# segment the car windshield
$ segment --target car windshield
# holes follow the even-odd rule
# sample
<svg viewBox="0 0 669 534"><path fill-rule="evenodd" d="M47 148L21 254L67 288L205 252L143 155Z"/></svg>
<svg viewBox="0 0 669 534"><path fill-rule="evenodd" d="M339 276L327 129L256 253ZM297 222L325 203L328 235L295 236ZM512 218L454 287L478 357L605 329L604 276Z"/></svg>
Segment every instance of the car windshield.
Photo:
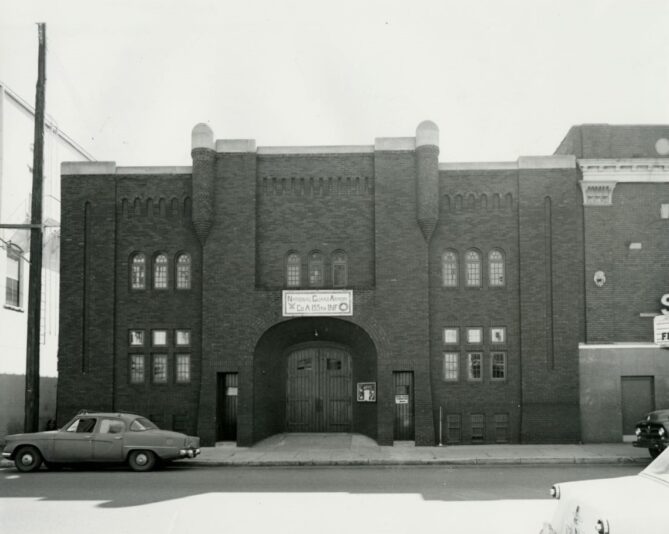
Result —
<svg viewBox="0 0 669 534"><path fill-rule="evenodd" d="M154 423L149 420L145 418L137 418L131 423L130 428L131 431L143 431L153 429L159 429Z"/></svg>
<svg viewBox="0 0 669 534"><path fill-rule="evenodd" d="M666 448L663 453L658 456L642 473L654 476L660 478L666 482L669 482L669 448Z"/></svg>

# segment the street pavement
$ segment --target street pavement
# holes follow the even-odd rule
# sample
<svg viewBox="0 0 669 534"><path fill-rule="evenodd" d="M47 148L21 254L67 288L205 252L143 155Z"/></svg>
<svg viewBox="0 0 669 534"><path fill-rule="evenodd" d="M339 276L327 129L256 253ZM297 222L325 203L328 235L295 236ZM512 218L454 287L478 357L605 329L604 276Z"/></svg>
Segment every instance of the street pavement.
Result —
<svg viewBox="0 0 669 534"><path fill-rule="evenodd" d="M394 446L380 446L373 440L363 435L346 433L334 434L291 433L275 435L262 441L251 447L239 447L234 443L222 442L213 447L203 447L200 456L187 462L194 465L219 466L326 466L359 465L473 465L518 464L605 464L632 463L644 466L651 461L647 450L634 447L629 443L581 444L530 444L458 445L425 447L415 446L413 442L395 442ZM3 459L0 466L7 467L13 464Z"/></svg>

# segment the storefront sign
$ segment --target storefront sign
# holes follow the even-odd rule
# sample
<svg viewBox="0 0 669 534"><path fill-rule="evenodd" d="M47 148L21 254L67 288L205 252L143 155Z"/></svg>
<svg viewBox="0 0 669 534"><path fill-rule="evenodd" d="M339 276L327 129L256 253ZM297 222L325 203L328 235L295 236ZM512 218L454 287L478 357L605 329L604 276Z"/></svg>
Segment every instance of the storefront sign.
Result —
<svg viewBox="0 0 669 534"><path fill-rule="evenodd" d="M333 290L301 291L283 290L283 304L282 308L284 317L299 316L353 316L353 292L350 290Z"/></svg>
<svg viewBox="0 0 669 534"><path fill-rule="evenodd" d="M665 347L669 348L669 315L660 315L655 317L653 322L654 330L654 340L657 345L661 347Z"/></svg>
<svg viewBox="0 0 669 534"><path fill-rule="evenodd" d="M358 382L357 385L357 402L376 402L376 382Z"/></svg>
<svg viewBox="0 0 669 534"><path fill-rule="evenodd" d="M395 404L409 404L409 395L407 395L401 394L403 395L395 395Z"/></svg>
<svg viewBox="0 0 669 534"><path fill-rule="evenodd" d="M663 307L661 311L665 315L669 315L669 294L664 294L661 298L660 300Z"/></svg>

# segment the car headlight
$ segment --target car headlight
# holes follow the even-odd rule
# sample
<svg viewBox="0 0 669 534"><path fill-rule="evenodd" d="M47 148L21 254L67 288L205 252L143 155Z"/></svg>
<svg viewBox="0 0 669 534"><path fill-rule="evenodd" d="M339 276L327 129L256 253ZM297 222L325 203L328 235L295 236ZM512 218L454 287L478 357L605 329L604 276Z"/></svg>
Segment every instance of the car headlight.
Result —
<svg viewBox="0 0 669 534"><path fill-rule="evenodd" d="M640 436L641 432L641 429L637 427L635 430L635 434L637 437Z"/></svg>
<svg viewBox="0 0 669 534"><path fill-rule="evenodd" d="M664 436L666 432L664 427L661 427L658 432L659 436L662 437Z"/></svg>
<svg viewBox="0 0 669 534"><path fill-rule="evenodd" d="M598 534L609 534L609 528L608 521L604 520L598 520L595 526L595 529Z"/></svg>
<svg viewBox="0 0 669 534"><path fill-rule="evenodd" d="M558 485L553 485L550 489L550 494L552 498L559 499L560 497L560 489Z"/></svg>

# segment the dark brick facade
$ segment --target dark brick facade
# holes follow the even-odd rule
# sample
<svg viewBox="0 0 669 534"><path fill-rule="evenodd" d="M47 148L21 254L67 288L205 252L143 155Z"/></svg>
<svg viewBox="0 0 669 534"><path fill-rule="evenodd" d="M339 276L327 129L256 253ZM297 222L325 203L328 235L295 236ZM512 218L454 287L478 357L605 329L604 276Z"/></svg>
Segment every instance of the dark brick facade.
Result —
<svg viewBox="0 0 669 534"><path fill-rule="evenodd" d="M578 441L578 344L584 337L583 210L574 157L521 158L517 163L498 165L438 164L438 132L432 123L422 123L415 138L379 139L374 146L313 149L257 149L248 141L214 142L205 126L194 129L193 168L148 169L116 168L114 164L65 165L62 182L61 323L59 363L58 418L62 421L81 408L132 411L155 417L161 425L199 434L206 445L217 441L222 413L220 378L225 372L238 374L237 441L244 446L286 429L287 355L297 347L338 346L350 352L352 361L350 430L371 436L381 444L392 444L397 426L395 372L412 372L413 437L419 446L448 441L447 420L459 420L460 442L472 442L472 415L483 418L482 442ZM281 305L286 276L286 257L291 250L301 255L302 289L307 290L308 253L318 250L325 257L325 289L332 288L331 254L345 250L354 312L350 317L283 318ZM130 288L130 260L137 251L146 254L149 266L157 253L166 254L170 263L168 289L152 289L150 267L144 291ZM446 248L459 252L461 277L458 287L442 287L441 257ZM482 255L482 287L468 288L463 285L465 250L477 249ZM503 251L506 279L502 287L489 287L487 259L491 250ZM175 289L175 257L185 251L192 257L191 289ZM168 354L168 383L152 384L150 362L155 352ZM174 360L180 351L191 354L190 382L175 383ZM146 354L146 381L134 385L129 378L131 354ZM443 352L458 352L460 365L458 381L443 380ZM355 402L355 387L358 382L377 382L376 403ZM481 381L467 380L467 352L482 353ZM491 352L506 354L505 376L500 380L491 380ZM154 329L168 331L168 347L152 348L148 338ZM173 346L176 329L190 330L192 343L186 349ZM148 339L144 347L129 347L129 330L145 330ZM482 343L466 344L466 328L482 327ZM501 345L490 342L490 327L505 327L506 339ZM445 345L443 328L458 328L459 343Z"/></svg>

